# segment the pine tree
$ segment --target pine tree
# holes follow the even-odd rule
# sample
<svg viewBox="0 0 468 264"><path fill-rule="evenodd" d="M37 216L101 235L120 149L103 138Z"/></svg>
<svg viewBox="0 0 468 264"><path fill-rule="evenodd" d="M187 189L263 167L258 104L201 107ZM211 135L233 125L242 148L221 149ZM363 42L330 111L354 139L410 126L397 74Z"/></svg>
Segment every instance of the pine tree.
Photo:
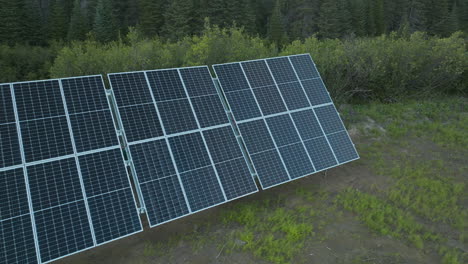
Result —
<svg viewBox="0 0 468 264"><path fill-rule="evenodd" d="M82 7L81 9L81 4L80 0L75 0L70 21L67 37L69 41L78 40L84 40L88 31L88 26L87 19L84 14Z"/></svg>
<svg viewBox="0 0 468 264"><path fill-rule="evenodd" d="M358 36L362 36L366 35L366 6L364 2L364 0L356 0L351 2L351 21L354 33Z"/></svg>
<svg viewBox="0 0 468 264"><path fill-rule="evenodd" d="M458 7L456 1L453 4L452 9L448 18L446 25L447 25L446 30L446 35L448 35L452 33L457 31L459 29L459 25L458 12L459 14Z"/></svg>
<svg viewBox="0 0 468 264"><path fill-rule="evenodd" d="M38 0L24 0L20 17L21 25L21 37L24 42L33 45L40 45L44 44L46 40L45 35L45 25Z"/></svg>
<svg viewBox="0 0 468 264"><path fill-rule="evenodd" d="M374 14L374 18L376 34L379 35L385 33L385 29L384 12L384 4L383 0L375 0L374 3L374 11L373 9Z"/></svg>
<svg viewBox="0 0 468 264"><path fill-rule="evenodd" d="M376 26L374 12L373 13L374 7L373 9L374 2L371 0L369 0L367 4L367 8L366 25L367 35L372 36L374 36L375 35L377 31L377 27Z"/></svg>
<svg viewBox="0 0 468 264"><path fill-rule="evenodd" d="M0 41L5 42L11 45L15 44L14 43L22 41L21 32L21 23L18 18L18 14L21 13L21 2L19 1L4 0L0 0Z"/></svg>
<svg viewBox="0 0 468 264"><path fill-rule="evenodd" d="M69 21L68 21L66 12L65 7L64 0L55 0L50 3L51 9L49 20L49 35L51 39L58 40L63 40L66 38L67 34Z"/></svg>
<svg viewBox="0 0 468 264"><path fill-rule="evenodd" d="M352 23L351 6L348 0L338 0L337 5L338 3L338 10L339 26L337 29L340 35L340 36L344 36L349 35L352 31L353 33Z"/></svg>
<svg viewBox="0 0 468 264"><path fill-rule="evenodd" d="M337 0L325 0L320 8L320 17L318 25L319 29L320 35L325 38L339 38L341 35L341 19L339 15L339 11L338 7Z"/></svg>
<svg viewBox="0 0 468 264"><path fill-rule="evenodd" d="M165 19L165 23L163 29L164 33L169 39L174 40L182 39L183 37L191 35L198 32L200 25L197 25L198 19L195 15L195 11L191 0L173 0L171 4L168 8L164 15Z"/></svg>
<svg viewBox="0 0 468 264"><path fill-rule="evenodd" d="M143 33L148 37L154 36L161 33L162 28L164 24L164 20L165 2L162 0L140 0L140 8L141 12L140 19L140 27Z"/></svg>
<svg viewBox="0 0 468 264"><path fill-rule="evenodd" d="M96 13L93 27L93 31L97 40L101 42L107 42L115 40L117 36L118 31L113 18L112 13L112 3L108 0L99 0L98 4L96 8Z"/></svg>
<svg viewBox="0 0 468 264"><path fill-rule="evenodd" d="M269 28L268 32L268 36L271 41L276 44L277 47L280 48L284 42L286 38L286 36L283 23L283 17L281 11L281 5L280 0L276 0L276 2L273 11L269 20L268 28Z"/></svg>
<svg viewBox="0 0 468 264"><path fill-rule="evenodd" d="M242 14L238 21L240 25L244 27L245 31L248 33L254 34L255 33L256 25L256 17L254 9L250 0L243 0L242 2L241 9L242 7L241 14Z"/></svg>

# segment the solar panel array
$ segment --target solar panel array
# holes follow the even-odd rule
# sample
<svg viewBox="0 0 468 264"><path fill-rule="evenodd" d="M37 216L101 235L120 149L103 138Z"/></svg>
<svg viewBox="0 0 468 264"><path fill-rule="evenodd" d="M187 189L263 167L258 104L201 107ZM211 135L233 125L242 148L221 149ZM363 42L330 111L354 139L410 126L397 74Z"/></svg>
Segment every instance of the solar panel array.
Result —
<svg viewBox="0 0 468 264"><path fill-rule="evenodd" d="M224 64L213 66L219 80L214 82L207 66L136 72L108 74L111 89L106 91L101 76L90 76L0 85L0 263L45 263L142 231L142 226L129 175L136 189L140 209L146 213L151 227L257 192L255 175L264 189L357 159L358 155L315 66L309 55L291 56Z"/></svg>
<svg viewBox="0 0 468 264"><path fill-rule="evenodd" d="M1 144L0 191L0 239L2 246L0 253L0 263L28 263L47 262L141 231L142 227L130 183L123 160L110 109L108 105L101 75L75 78L17 83L1 86Z"/></svg>
<svg viewBox="0 0 468 264"><path fill-rule="evenodd" d="M141 190L150 225L154 226L258 191L219 97L207 66L164 70L110 74L109 78L114 94L124 132L128 143L137 178L138 186Z"/></svg>
<svg viewBox="0 0 468 264"><path fill-rule="evenodd" d="M319 74L312 60L308 54L215 65L213 66L243 138L261 184L263 188L269 188L326 169L357 159L358 155L338 114Z"/></svg>

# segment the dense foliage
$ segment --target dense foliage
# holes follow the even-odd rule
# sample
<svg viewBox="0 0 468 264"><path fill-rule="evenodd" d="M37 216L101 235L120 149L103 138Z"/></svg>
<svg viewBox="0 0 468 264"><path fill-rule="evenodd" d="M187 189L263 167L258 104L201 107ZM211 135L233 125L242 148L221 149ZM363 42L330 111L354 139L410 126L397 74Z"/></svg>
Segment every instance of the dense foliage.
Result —
<svg viewBox="0 0 468 264"><path fill-rule="evenodd" d="M129 27L136 27L148 37L160 36L176 41L188 35L195 35L203 32L204 18L209 18L212 24L222 27L229 27L233 25L244 27L246 32L268 38L278 44L283 44L290 40L303 39L316 34L320 38L337 38L347 36L376 36L394 31L405 30L410 32L425 31L432 35L447 36L458 30L468 30L468 0L395 0L391 1L375 0L188 0L0 0L0 41L12 45L18 43L38 45L45 45L52 40L83 40L89 34L101 41L116 40L119 34L126 35Z"/></svg>
<svg viewBox="0 0 468 264"><path fill-rule="evenodd" d="M288 45L279 53L275 46L258 37L253 37L236 28L222 29L215 27L207 27L201 36L187 37L177 42L165 42L158 38L149 39L141 37L136 30L131 30L126 41L117 41L105 44L92 40L76 42L60 51L50 72L53 77L59 77L184 66L197 65L204 65L290 54L311 53L333 97L338 100L345 101L349 99L373 99L385 101L395 101L405 96L424 97L457 91L468 92L465 73L468 66L468 56L461 33L456 33L447 38L430 37L420 32L404 37L393 34L372 38L346 39L348 40L330 39L321 40L311 36L303 41L295 41Z"/></svg>

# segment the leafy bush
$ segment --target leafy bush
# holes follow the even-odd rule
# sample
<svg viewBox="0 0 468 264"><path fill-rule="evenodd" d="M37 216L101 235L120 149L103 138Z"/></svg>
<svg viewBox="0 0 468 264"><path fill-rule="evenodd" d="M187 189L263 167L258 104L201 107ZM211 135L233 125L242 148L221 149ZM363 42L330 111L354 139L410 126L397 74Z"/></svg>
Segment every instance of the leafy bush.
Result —
<svg viewBox="0 0 468 264"><path fill-rule="evenodd" d="M0 45L0 83L33 80L49 78L49 70L56 55L59 45L54 45L48 48L36 46L22 45L11 46L5 45Z"/></svg>
<svg viewBox="0 0 468 264"><path fill-rule="evenodd" d="M430 37L421 32L417 32L406 38L401 38L394 34L373 38L365 38L346 40L319 40L315 37L311 37L303 41L295 41L285 48L281 54L285 55L290 54L307 53L311 54L328 87L334 98L345 100L351 98L369 99L385 101L395 101L404 97L412 97L419 98L457 91L468 92L468 83L462 83L464 73L468 67L468 55L465 51L465 43L461 32L454 33L451 37L447 38Z"/></svg>

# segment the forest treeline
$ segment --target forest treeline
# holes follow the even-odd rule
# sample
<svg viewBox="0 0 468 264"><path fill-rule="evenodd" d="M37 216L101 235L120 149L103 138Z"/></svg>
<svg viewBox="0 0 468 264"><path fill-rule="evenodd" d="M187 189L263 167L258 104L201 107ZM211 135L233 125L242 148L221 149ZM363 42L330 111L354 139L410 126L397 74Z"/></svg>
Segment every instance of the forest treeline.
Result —
<svg viewBox="0 0 468 264"><path fill-rule="evenodd" d="M160 37L146 38L140 31L131 28L128 34L116 41L102 43L94 39L73 42L65 46L37 47L0 45L0 83L5 82L111 73L116 72L157 69L198 65L207 65L292 54L310 53L316 63L333 98L340 102L355 100L365 101L372 100L390 102L410 97L417 98L431 97L454 93L468 94L468 56L463 32L457 32L446 38L441 38L422 32L417 32L410 34L395 32L377 37L367 38L321 39L314 36L288 43L279 51L275 45L263 38L245 33L241 28L222 28L206 25L202 34L184 38L173 43Z"/></svg>
<svg viewBox="0 0 468 264"><path fill-rule="evenodd" d="M0 42L12 45L19 43L35 45L48 45L52 41L64 41L83 40L90 37L102 42L112 41L126 35L129 27L135 27L147 37L157 36L174 41L179 40L186 36L201 34L205 23L205 18L209 18L210 24L228 28L233 25L244 28L245 32L266 38L279 45L298 39L304 39L315 34L319 38L337 38L349 36L376 36L394 31L405 30L409 32L424 31L431 35L448 36L458 30L468 30L468 0L394 0L390 1L378 0L0 0Z"/></svg>

